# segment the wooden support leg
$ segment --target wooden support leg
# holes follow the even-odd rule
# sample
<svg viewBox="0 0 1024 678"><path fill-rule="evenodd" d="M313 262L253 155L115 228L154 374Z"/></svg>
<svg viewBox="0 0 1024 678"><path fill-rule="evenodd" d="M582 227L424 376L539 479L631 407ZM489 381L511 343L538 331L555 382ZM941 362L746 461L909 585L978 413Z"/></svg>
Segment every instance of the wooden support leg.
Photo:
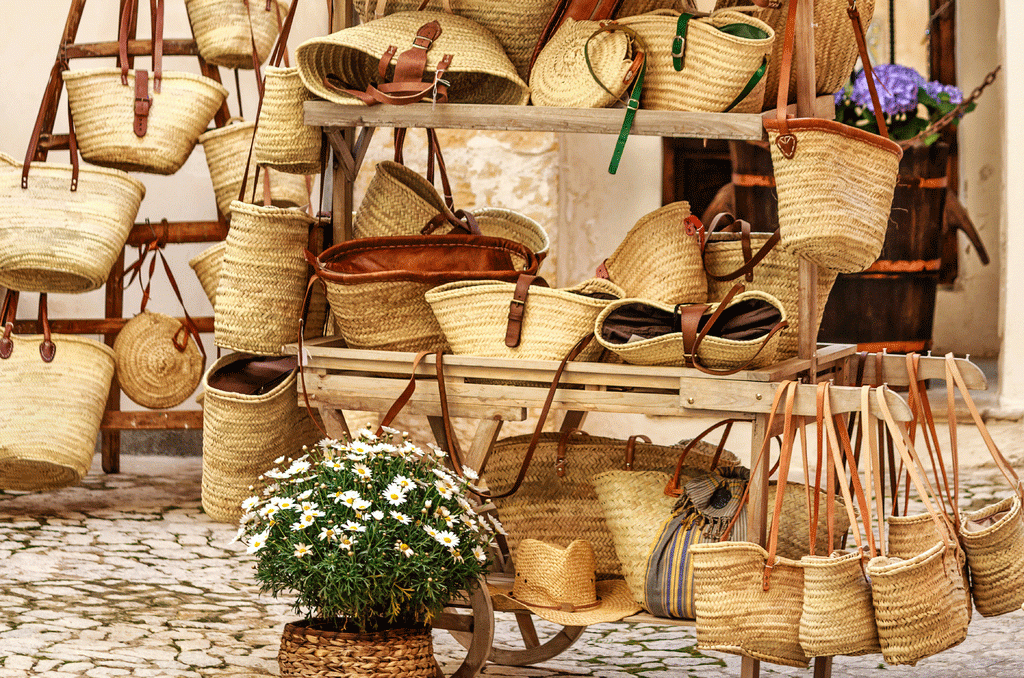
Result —
<svg viewBox="0 0 1024 678"><path fill-rule="evenodd" d="M830 678L832 666L832 657L815 657L813 673L814 678Z"/></svg>
<svg viewBox="0 0 1024 678"><path fill-rule="evenodd" d="M342 410L324 407L319 409L320 414L326 431L328 435L333 438L340 438L344 437L351 438L350 431L346 421Z"/></svg>

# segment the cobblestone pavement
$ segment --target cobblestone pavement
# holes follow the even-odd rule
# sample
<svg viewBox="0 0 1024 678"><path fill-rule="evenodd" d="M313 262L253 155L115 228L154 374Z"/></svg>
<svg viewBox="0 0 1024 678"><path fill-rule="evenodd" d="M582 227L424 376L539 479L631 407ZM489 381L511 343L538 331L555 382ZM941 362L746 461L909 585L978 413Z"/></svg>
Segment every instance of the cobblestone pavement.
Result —
<svg viewBox="0 0 1024 678"><path fill-rule="evenodd" d="M251 574L252 561L239 544L229 545L235 527L211 521L200 509L201 459L194 457L123 457L121 475L105 475L96 467L80 486L45 494L0 493L0 678L40 677L171 676L203 678L277 675L276 655L284 622L294 617L289 602L259 595ZM568 650L541 665L523 668L488 665L483 675L552 677L589 676L604 678L738 675L739 658L695 651L693 629L658 625L621 623L594 625ZM1024 613L1017 612L988 620L975 615L966 643L921 663L916 667L884 667L879 656L835 659L834 676L888 675L893 676L1021 677L1024 673ZM965 504L978 505L1004 493L993 468L977 467L965 474ZM446 632L436 631L436 655L449 674L461 662L465 652ZM515 647L516 632L511 621L499 619L497 634L500 645ZM811 675L806 671L763 665L763 673ZM540 623L541 636L558 629Z"/></svg>

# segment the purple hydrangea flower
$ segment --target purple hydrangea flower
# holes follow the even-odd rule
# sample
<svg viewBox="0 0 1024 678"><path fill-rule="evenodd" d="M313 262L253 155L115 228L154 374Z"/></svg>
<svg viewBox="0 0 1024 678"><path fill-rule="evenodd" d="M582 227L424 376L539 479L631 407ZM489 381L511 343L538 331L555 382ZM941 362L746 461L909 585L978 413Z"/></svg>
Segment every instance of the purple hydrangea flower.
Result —
<svg viewBox="0 0 1024 678"><path fill-rule="evenodd" d="M959 88L954 85L945 85L937 81L931 81L924 84L927 94L936 101L941 101L940 95L944 93L948 95L949 99L949 103L957 105L963 102L963 93Z"/></svg>
<svg viewBox="0 0 1024 678"><path fill-rule="evenodd" d="M915 69L897 64L880 64L873 69L877 92L883 112L889 116L916 111L918 104L918 88L925 85L925 80ZM853 103L874 112L873 106L865 75L862 70L855 79L850 97Z"/></svg>

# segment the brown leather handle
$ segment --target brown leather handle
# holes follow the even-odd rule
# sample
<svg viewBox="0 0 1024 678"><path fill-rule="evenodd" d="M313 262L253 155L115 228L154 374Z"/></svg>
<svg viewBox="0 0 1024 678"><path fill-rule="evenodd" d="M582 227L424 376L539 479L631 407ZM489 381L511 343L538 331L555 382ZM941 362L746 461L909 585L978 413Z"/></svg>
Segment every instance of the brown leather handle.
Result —
<svg viewBox="0 0 1024 678"><path fill-rule="evenodd" d="M509 309L505 340L505 345L510 348L518 347L520 343L523 323L530 286L535 285L548 288L548 283L541 277L524 273L519 276L515 286Z"/></svg>
<svg viewBox="0 0 1024 678"><path fill-rule="evenodd" d="M13 343L12 336L18 303L19 295L18 291L8 289L5 294L2 307L0 307L0 325L3 329L2 335L0 335L0 359L7 359L13 354Z"/></svg>
<svg viewBox="0 0 1024 678"><path fill-rule="evenodd" d="M723 282L732 281L744 275L746 282L753 282L755 268L775 247L779 243L781 238L779 230L775 230L765 243L754 254L752 249L751 236L752 229L749 222L739 219L726 211L715 216L707 232L707 237L701 250L702 261L706 276L714 280ZM711 236L716 230L722 221L730 222L717 232L726 233L740 233L744 264L732 272L722 275L715 275L707 270L707 258L706 253L707 245L711 240Z"/></svg>
<svg viewBox="0 0 1024 678"><path fill-rule="evenodd" d="M675 473L665 488L664 494L677 497L683 493L680 484L685 460L693 448L711 432L722 426L726 427L722 435L711 464L711 470L716 469L733 425L738 420L732 419L727 419L718 422L703 430L686 445L678 458Z"/></svg>

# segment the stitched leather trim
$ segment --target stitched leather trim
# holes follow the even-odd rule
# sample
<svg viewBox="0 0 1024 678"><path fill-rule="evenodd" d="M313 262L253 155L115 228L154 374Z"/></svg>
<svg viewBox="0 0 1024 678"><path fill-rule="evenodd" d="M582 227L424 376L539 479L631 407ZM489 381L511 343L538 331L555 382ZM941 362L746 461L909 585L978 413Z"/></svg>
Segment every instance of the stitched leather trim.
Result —
<svg viewBox="0 0 1024 678"><path fill-rule="evenodd" d="M835 121L815 118L794 118L787 121L791 133L795 134L802 131L816 131L839 135L849 139L870 144L880 149L891 153L901 160L903 153L902 148L894 141L879 136ZM780 122L775 119L763 119L763 125L768 132L778 134L780 127Z"/></svg>
<svg viewBox="0 0 1024 678"><path fill-rule="evenodd" d="M879 260L873 263L865 272L893 272L897 273L916 272L938 272L941 268L941 259L933 259L929 260Z"/></svg>
<svg viewBox="0 0 1024 678"><path fill-rule="evenodd" d="M774 188L776 185L774 176L766 175L742 174L733 173L731 179L732 183L736 186L745 187L770 187Z"/></svg>

